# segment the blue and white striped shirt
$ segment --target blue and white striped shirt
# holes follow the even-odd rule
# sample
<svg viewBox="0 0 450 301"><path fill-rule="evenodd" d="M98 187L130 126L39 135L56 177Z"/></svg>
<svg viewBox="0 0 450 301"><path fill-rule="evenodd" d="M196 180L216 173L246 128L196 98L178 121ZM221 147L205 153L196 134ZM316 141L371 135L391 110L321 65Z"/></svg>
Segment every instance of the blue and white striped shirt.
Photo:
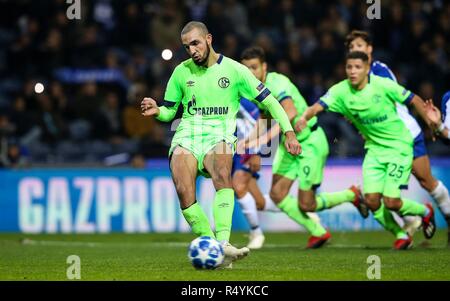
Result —
<svg viewBox="0 0 450 301"><path fill-rule="evenodd" d="M410 131L414 139L419 135L420 135L422 131L418 123L414 117L409 113L407 106L396 102L397 111L399 116L406 126ZM387 65L379 61L373 61L371 65L370 73L383 77L388 78L396 82L398 81L393 73Z"/></svg>

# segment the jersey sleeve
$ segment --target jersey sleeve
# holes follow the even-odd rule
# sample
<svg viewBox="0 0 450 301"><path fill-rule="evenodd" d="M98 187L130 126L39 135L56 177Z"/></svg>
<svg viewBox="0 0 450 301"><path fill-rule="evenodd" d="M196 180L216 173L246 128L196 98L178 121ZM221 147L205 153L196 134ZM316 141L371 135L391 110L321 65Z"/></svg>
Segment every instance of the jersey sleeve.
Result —
<svg viewBox="0 0 450 301"><path fill-rule="evenodd" d="M387 96L391 99L402 104L408 105L414 97L414 93L413 93L394 81L384 78L382 78L381 83L382 83L382 87L384 90Z"/></svg>
<svg viewBox="0 0 450 301"><path fill-rule="evenodd" d="M341 101L339 95L338 87L336 86L337 85L333 86L317 101L325 110L338 113L343 113L343 106Z"/></svg>
<svg viewBox="0 0 450 301"><path fill-rule="evenodd" d="M264 111L268 111L275 120L279 123L281 128L284 133L288 131L293 131L292 126L284 110L276 98L274 98L269 89L254 76L248 68L241 64L238 64L237 71L240 77L240 87L239 92L240 96L249 99L253 99L257 101L259 107Z"/></svg>
<svg viewBox="0 0 450 301"><path fill-rule="evenodd" d="M290 89L290 83L285 79L281 78L276 81L275 85L271 85L271 92L272 94L280 103L289 98L292 98L292 93Z"/></svg>
<svg viewBox="0 0 450 301"><path fill-rule="evenodd" d="M183 93L182 86L180 85L182 73L180 67L177 67L172 74L170 78L166 87L165 95L164 96L164 100L165 102L178 103L182 100L183 96Z"/></svg>
<svg viewBox="0 0 450 301"><path fill-rule="evenodd" d="M241 64L238 64L237 71L240 78L240 82L239 91L240 96L250 100L255 100L260 103L265 100L268 95L271 94L270 90L254 76L248 68Z"/></svg>
<svg viewBox="0 0 450 301"><path fill-rule="evenodd" d="M385 78L387 78L396 82L397 82L397 80L394 74L387 65L378 61L376 61L372 64L371 68L371 72L376 75Z"/></svg>
<svg viewBox="0 0 450 301"><path fill-rule="evenodd" d="M173 119L175 115L183 97L183 92L181 84L180 86L182 72L178 66L172 74L170 78L166 87L163 104L160 108L160 114L156 119L163 121L169 121Z"/></svg>

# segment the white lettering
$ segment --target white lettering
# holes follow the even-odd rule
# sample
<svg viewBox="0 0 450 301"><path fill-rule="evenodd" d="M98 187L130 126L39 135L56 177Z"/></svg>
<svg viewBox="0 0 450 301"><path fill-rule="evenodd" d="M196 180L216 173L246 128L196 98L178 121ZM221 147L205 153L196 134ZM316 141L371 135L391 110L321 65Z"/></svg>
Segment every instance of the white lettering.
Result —
<svg viewBox="0 0 450 301"><path fill-rule="evenodd" d="M75 187L80 189L80 193L77 211L76 215L75 230L78 233L95 233L95 224L88 221L91 209L94 192L94 182L93 178L85 177L78 177L74 179L74 187Z"/></svg>
<svg viewBox="0 0 450 301"><path fill-rule="evenodd" d="M41 179L36 178L25 178L20 181L18 190L19 198L18 210L19 212L19 226L21 231L27 233L38 233L42 232L44 224L44 207L39 204L32 204L33 199L40 198L44 198L44 186Z"/></svg>
<svg viewBox="0 0 450 301"><path fill-rule="evenodd" d="M56 177L54 178L50 178L48 186L47 214L46 232L50 233L56 233L58 230L58 223L62 224L61 225L61 232L66 233L70 233L72 230L72 221L70 200L68 184L66 179L61 177Z"/></svg>
<svg viewBox="0 0 450 301"><path fill-rule="evenodd" d="M153 180L151 184L152 196L152 206L151 211L153 223L153 227L156 232L172 232L176 230L176 226L175 215L179 207L177 199L174 192L173 183L171 179L164 177L158 177Z"/></svg>
<svg viewBox="0 0 450 301"><path fill-rule="evenodd" d="M144 178L134 177L129 177L124 180L124 228L125 232L149 232L148 213L148 187L147 182Z"/></svg>
<svg viewBox="0 0 450 301"><path fill-rule="evenodd" d="M97 181L97 195L96 193L97 205L96 209L98 231L102 233L111 232L111 217L120 213L121 204L120 203L121 194L120 187L120 183L117 178L109 177L100 177Z"/></svg>

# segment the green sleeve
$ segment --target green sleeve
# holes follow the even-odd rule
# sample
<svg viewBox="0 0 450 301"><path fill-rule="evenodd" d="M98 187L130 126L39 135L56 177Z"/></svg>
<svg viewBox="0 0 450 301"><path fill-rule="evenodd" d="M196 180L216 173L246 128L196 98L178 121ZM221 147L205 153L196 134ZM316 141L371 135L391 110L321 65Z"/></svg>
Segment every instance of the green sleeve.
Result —
<svg viewBox="0 0 450 301"><path fill-rule="evenodd" d="M270 93L269 89L254 76L248 68L241 64L239 64L237 68L238 75L240 79L239 93L241 97L251 100L255 100L261 103Z"/></svg>
<svg viewBox="0 0 450 301"><path fill-rule="evenodd" d="M270 90L272 94L280 103L284 100L288 98L293 98L293 96L289 86L290 82L287 79L283 78L277 78L277 80L271 83L273 84L267 86L270 86Z"/></svg>
<svg viewBox="0 0 450 301"><path fill-rule="evenodd" d="M164 99L163 106L159 107L160 113L156 118L161 121L167 122L172 120L175 116L175 115L183 97L183 92L182 87L179 83L181 82L181 71L179 67L177 67L172 74L168 82L165 93Z"/></svg>
<svg viewBox="0 0 450 301"><path fill-rule="evenodd" d="M273 118L279 123L281 128L283 132L284 133L288 131L293 131L293 129L289 119L283 108L276 98L275 99L272 95L268 95L262 103L262 104L270 113Z"/></svg>
<svg viewBox="0 0 450 301"><path fill-rule="evenodd" d="M332 87L318 100L318 103L323 106L325 110L338 113L343 113L343 106L340 99L339 94L339 89L337 85L336 85Z"/></svg>
<svg viewBox="0 0 450 301"><path fill-rule="evenodd" d="M384 78L380 78L381 81L383 89L388 97L392 100L398 102L402 104L408 105L411 101L414 96L414 93L413 93L402 86L396 82L389 79Z"/></svg>
<svg viewBox="0 0 450 301"><path fill-rule="evenodd" d="M283 108L277 100L272 95L269 89L254 76L248 68L241 64L239 64L237 70L239 73L240 79L240 96L252 100L256 100L257 104L260 109L267 110L275 120L279 123L281 128L283 132L289 131L293 131L292 126Z"/></svg>

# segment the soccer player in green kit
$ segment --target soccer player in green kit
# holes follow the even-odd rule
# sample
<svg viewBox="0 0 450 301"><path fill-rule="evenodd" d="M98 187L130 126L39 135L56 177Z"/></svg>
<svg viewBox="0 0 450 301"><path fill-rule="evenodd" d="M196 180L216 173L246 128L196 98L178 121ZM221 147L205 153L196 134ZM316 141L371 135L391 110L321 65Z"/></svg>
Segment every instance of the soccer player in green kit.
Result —
<svg viewBox="0 0 450 301"><path fill-rule="evenodd" d="M301 149L289 120L278 101L271 95L269 90L243 65L214 51L212 47L212 36L203 23L192 21L185 25L181 33L181 42L191 58L177 66L170 78L165 93L163 106L158 106L153 98L144 98L140 105L144 116L154 116L161 121L170 122L174 117L181 102L184 110L181 121L173 138L169 154L171 174L179 199L182 213L195 235L215 237L222 244L225 255L224 267L231 267L232 262L245 256L250 252L248 248L237 249L229 243L234 205L234 195L231 178L232 159L237 139L234 134L236 127L236 115L239 109L241 96L257 102L268 109L283 129L286 148L293 155L298 155ZM211 177L216 191L213 207L213 213L215 225L215 234L211 228L207 216L196 200L196 178L198 174Z"/></svg>
<svg viewBox="0 0 450 301"><path fill-rule="evenodd" d="M273 162L273 171L272 184L270 192L270 199L266 199L266 207L273 207L272 202L292 219L307 229L312 235L308 241L307 248L319 248L332 236L323 226L311 219L307 213L325 210L346 202L352 203L360 212L365 219L368 215L368 209L364 203L361 191L355 186L343 191L331 193L322 193L316 194L316 190L322 182L325 163L329 152L328 141L322 128L318 126L316 116L308 122L306 129L297 134L297 140L302 144L302 154L298 156L292 156L282 144L277 149ZM282 105L293 125L308 107L306 102L294 84L284 75L274 72L267 72L267 65L264 50L259 47L249 47L242 53L241 60L252 72L272 93ZM266 143L279 133L279 127L274 125L268 132L262 143ZM295 180L299 180L298 199L289 195L290 189ZM253 142L249 139L249 145ZM264 114L265 109L261 108Z"/></svg>
<svg viewBox="0 0 450 301"><path fill-rule="evenodd" d="M413 116L408 110L407 106L396 103L397 111L400 117L413 136L414 141L413 152L412 175L416 178L418 182L429 194L437 204L448 225L448 233L450 233L450 197L448 189L443 182L433 176L431 169L430 160L426 148L424 135L418 123ZM387 65L373 58L373 53L374 47L369 33L365 31L353 30L347 35L345 44L348 51L361 51L367 54L369 58L370 67L370 73L376 75L390 79L397 82L397 80L394 74ZM422 222L421 218L416 216L405 216L403 219L405 223L403 228L412 236L417 229L421 226ZM450 243L450 239L447 241Z"/></svg>
<svg viewBox="0 0 450 301"><path fill-rule="evenodd" d="M368 55L363 52L355 51L348 54L346 60L346 69L347 79L333 85L321 99L306 110L295 126L297 131L301 131L306 128L308 121L324 110L340 113L355 125L364 138L366 153L363 164L363 183L366 203L373 213L376 220L387 230L394 234L397 239L394 244L394 249L409 249L412 245L412 238L397 223L389 210L396 211L400 216L413 215L422 217L425 237L429 239L434 235L436 228L433 207L429 204L424 205L405 198L401 198L401 189L407 187L412 166L413 154L413 137L400 118L396 109L396 102L413 106L425 122L431 127L435 127L426 115L425 106L421 98L389 79L369 74L370 67Z"/></svg>

